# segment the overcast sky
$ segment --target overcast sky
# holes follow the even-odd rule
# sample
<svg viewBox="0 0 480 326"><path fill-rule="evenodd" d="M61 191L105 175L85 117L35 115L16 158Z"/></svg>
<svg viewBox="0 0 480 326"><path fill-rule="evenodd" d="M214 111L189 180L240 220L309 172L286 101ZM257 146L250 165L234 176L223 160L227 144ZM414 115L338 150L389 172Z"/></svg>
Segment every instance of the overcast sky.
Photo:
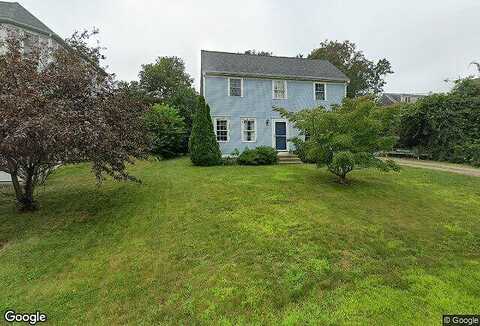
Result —
<svg viewBox="0 0 480 326"><path fill-rule="evenodd" d="M101 44L106 47L107 65L121 80L136 80L141 64L152 62L159 56L179 56L185 60L187 69L194 79L197 89L200 72L200 49L236 52L252 49L266 50L282 56L294 56L299 53L307 54L324 39L341 40L351 40L371 59L387 58L392 64L394 73L388 77L385 90L392 92L411 92L418 93L449 90L450 86L443 79L475 74L476 70L469 63L475 60L480 61L480 0L398 0L394 1L316 0L255 0L230 1L226 0L164 0L17 0L26 8L62 37L69 36L74 30L98 27L101 33L99 37Z"/></svg>

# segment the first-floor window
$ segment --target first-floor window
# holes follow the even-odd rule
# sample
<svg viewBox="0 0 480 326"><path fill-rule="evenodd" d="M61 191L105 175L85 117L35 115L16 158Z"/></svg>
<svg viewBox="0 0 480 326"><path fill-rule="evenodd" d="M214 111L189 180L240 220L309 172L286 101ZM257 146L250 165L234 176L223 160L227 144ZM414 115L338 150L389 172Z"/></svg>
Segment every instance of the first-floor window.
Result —
<svg viewBox="0 0 480 326"><path fill-rule="evenodd" d="M242 141L244 142L255 142L256 140L256 119L254 118L244 118L242 119L241 120Z"/></svg>
<svg viewBox="0 0 480 326"><path fill-rule="evenodd" d="M229 140L229 123L228 119L224 118L215 118L215 130L216 138L218 142L228 142Z"/></svg>

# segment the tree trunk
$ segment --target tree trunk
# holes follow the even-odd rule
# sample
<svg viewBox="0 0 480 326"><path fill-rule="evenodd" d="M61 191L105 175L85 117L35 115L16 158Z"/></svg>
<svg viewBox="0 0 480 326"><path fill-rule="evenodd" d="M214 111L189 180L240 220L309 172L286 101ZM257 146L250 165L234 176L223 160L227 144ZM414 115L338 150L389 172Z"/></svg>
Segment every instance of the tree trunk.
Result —
<svg viewBox="0 0 480 326"><path fill-rule="evenodd" d="M338 180L340 184L344 185L348 185L348 182L346 178L346 174L341 174L343 175L338 175Z"/></svg>
<svg viewBox="0 0 480 326"><path fill-rule="evenodd" d="M27 172L25 183L23 186L19 182L17 170L11 169L10 174L15 192L16 196L17 206L20 211L34 211L39 207L33 197L34 193L34 189L33 174L34 169L30 168Z"/></svg>

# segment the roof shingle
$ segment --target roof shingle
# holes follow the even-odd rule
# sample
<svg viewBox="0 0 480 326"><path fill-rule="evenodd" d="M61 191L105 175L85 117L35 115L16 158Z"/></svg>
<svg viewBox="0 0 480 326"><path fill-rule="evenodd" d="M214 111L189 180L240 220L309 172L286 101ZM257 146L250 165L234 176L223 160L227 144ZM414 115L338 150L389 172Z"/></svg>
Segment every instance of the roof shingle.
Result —
<svg viewBox="0 0 480 326"><path fill-rule="evenodd" d="M260 77L304 79L346 82L350 81L347 76L327 60L319 60L298 58L271 56L263 56L231 53L225 52L209 51L201 50L201 68L203 73L226 75L256 76Z"/></svg>
<svg viewBox="0 0 480 326"><path fill-rule="evenodd" d="M17 25L24 28L31 29L35 31L49 35L55 35L55 33L38 19L22 6L16 2L8 2L0 1L0 23L11 23Z"/></svg>

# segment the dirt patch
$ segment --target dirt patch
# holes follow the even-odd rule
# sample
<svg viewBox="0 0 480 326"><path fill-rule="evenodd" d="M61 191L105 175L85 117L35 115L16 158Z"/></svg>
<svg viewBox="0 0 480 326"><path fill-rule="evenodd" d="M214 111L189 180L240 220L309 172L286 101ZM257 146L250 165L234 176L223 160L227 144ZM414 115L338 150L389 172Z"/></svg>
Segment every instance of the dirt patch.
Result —
<svg viewBox="0 0 480 326"><path fill-rule="evenodd" d="M0 239L0 252L5 246L6 248L6 246L8 242L8 240Z"/></svg>

